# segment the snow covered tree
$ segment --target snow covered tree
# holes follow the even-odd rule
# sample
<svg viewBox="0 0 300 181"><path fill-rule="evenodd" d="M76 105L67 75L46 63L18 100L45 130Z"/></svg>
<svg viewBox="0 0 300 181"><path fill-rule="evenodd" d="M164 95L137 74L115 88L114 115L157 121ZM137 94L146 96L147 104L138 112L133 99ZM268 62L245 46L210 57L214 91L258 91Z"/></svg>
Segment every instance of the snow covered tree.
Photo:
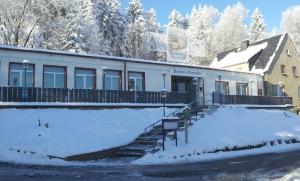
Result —
<svg viewBox="0 0 300 181"><path fill-rule="evenodd" d="M294 6L289 8L282 13L281 28L284 31L288 32L290 36L298 50L299 52L300 50L300 15L299 17L300 11L300 5L296 6Z"/></svg>
<svg viewBox="0 0 300 181"><path fill-rule="evenodd" d="M124 20L120 12L120 1L118 0L95 0L96 10L96 19L99 29L101 36L103 37L100 43L101 44L101 48L105 54L110 55L119 55L121 54L122 36L124 29Z"/></svg>
<svg viewBox="0 0 300 181"><path fill-rule="evenodd" d="M241 41L245 39L249 38L247 32L247 28L244 22L246 17L247 17L248 10L244 7L242 3L238 2L238 3L232 6L227 6L222 14L221 13L220 19L216 27L214 44L215 48L214 49L218 52L227 50L235 48L239 46Z"/></svg>
<svg viewBox="0 0 300 181"><path fill-rule="evenodd" d="M124 36L124 50L125 56L130 57L142 57L145 47L145 42L144 44L145 38L145 24L143 7L140 1L141 0L131 0L127 9L127 16L126 14L127 21L127 25L125 29Z"/></svg>
<svg viewBox="0 0 300 181"><path fill-rule="evenodd" d="M156 12L155 9L151 8L150 10L145 12L145 23L146 31L153 32L161 32L160 25L158 21L156 16Z"/></svg>
<svg viewBox="0 0 300 181"><path fill-rule="evenodd" d="M37 8L42 7L40 1L30 0L9 0L11 1L4 0L0 0L0 42L1 44L17 46L29 47L33 47L40 33L38 25L40 18L34 15Z"/></svg>
<svg viewBox="0 0 300 181"><path fill-rule="evenodd" d="M207 57L212 58L213 58L212 41L213 41L214 31L219 15L219 13L217 9L212 6L203 5L205 6L198 5L200 6L197 8L194 6L192 10L191 14L189 17L188 33L188 37L191 39L202 40L205 44L205 53Z"/></svg>
<svg viewBox="0 0 300 181"><path fill-rule="evenodd" d="M265 38L267 33L266 32L266 25L264 21L262 13L260 12L258 8L256 8L253 13L251 17L252 19L250 27L250 40L253 42L260 40Z"/></svg>
<svg viewBox="0 0 300 181"><path fill-rule="evenodd" d="M172 10L168 18L169 18L169 20L168 27L172 27L177 28L186 29L188 25L188 19L186 15L186 17L181 14L181 13L174 9L175 10Z"/></svg>

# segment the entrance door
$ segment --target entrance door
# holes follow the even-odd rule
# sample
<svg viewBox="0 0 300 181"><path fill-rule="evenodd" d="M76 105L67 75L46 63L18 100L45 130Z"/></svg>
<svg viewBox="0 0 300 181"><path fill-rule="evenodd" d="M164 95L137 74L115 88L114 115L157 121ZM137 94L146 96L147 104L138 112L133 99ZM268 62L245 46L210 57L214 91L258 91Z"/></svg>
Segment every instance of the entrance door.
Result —
<svg viewBox="0 0 300 181"><path fill-rule="evenodd" d="M188 77L172 76L172 90L173 92L184 93L189 93L190 100L189 100L190 102L194 101L198 101L200 105L204 105L205 102L204 97L204 79L203 77L199 77L196 85L193 84L193 77Z"/></svg>

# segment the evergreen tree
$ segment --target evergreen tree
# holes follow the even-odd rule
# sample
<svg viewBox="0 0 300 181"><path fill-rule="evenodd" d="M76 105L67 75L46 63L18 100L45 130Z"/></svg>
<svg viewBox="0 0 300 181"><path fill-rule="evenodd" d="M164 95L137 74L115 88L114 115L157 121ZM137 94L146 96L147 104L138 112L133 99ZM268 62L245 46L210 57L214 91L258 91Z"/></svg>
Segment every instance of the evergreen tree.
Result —
<svg viewBox="0 0 300 181"><path fill-rule="evenodd" d="M157 32L155 33L161 32L160 25L158 21L156 16L156 12L155 9L151 8L149 11L145 12L145 23L146 31L153 32Z"/></svg>
<svg viewBox="0 0 300 181"><path fill-rule="evenodd" d="M175 10L172 10L168 18L169 18L169 20L168 27L172 27L177 28L186 29L188 25L188 21L187 17L184 17L181 13L174 9Z"/></svg>
<svg viewBox="0 0 300 181"><path fill-rule="evenodd" d="M260 9L256 8L251 16L252 20L250 27L250 39L253 43L254 42L258 40L264 39L266 36L266 26L264 22L263 16L259 10Z"/></svg>
<svg viewBox="0 0 300 181"><path fill-rule="evenodd" d="M144 49L145 33L145 24L143 7L140 1L141 0L131 0L127 9L127 17L126 15L127 25L124 34L124 48L125 56L130 57L141 57L143 54L145 47Z"/></svg>
<svg viewBox="0 0 300 181"><path fill-rule="evenodd" d="M96 10L96 20L99 28L99 32L102 36L100 44L102 45L101 48L103 50L104 54L111 55L120 55L121 53L122 35L124 30L123 19L119 11L120 9L120 4L119 0L95 0Z"/></svg>

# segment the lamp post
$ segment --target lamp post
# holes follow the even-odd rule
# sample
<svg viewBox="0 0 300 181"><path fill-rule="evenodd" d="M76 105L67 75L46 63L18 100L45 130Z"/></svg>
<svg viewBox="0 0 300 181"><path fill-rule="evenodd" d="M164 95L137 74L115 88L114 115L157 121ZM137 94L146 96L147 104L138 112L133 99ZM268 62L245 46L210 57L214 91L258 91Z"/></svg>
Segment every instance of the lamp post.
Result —
<svg viewBox="0 0 300 181"><path fill-rule="evenodd" d="M162 72L163 80L163 90L161 92L161 96L163 99L163 116L164 118L166 114L165 113L165 104L167 95L166 84L165 86L166 81L166 77L167 73L164 71Z"/></svg>
<svg viewBox="0 0 300 181"><path fill-rule="evenodd" d="M218 75L218 79L219 83L218 86L218 90L219 102L221 106L222 104L222 100L221 87L221 83L222 75Z"/></svg>
<svg viewBox="0 0 300 181"><path fill-rule="evenodd" d="M25 99L26 98L27 100L27 70L29 62L28 60L23 60L22 64L23 62L24 74L24 84L23 99Z"/></svg>
<svg viewBox="0 0 300 181"><path fill-rule="evenodd" d="M104 102L106 102L106 71L107 67L103 66L102 68L101 66L102 72L102 76L103 86L102 86L104 93Z"/></svg>
<svg viewBox="0 0 300 181"><path fill-rule="evenodd" d="M195 95L194 96L196 107L200 106L199 105L199 96L198 98L199 94L198 96L199 93L197 87L198 83L198 79L199 78L195 77L191 80L193 80L194 89L194 93Z"/></svg>
<svg viewBox="0 0 300 181"><path fill-rule="evenodd" d="M250 86L250 96L252 96L252 89L253 79L251 79L249 80Z"/></svg>

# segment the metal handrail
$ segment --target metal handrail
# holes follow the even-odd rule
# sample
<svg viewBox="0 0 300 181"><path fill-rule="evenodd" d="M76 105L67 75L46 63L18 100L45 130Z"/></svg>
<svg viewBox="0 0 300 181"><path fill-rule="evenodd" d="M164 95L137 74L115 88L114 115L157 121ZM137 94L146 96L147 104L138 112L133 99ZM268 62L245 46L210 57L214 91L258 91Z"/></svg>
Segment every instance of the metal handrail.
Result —
<svg viewBox="0 0 300 181"><path fill-rule="evenodd" d="M144 129L144 132L146 133L149 131L146 131L150 128L154 128L156 124L157 124L163 120L161 119L157 121L148 126ZM166 117L170 117L172 114L173 116L177 114L175 113L177 113L184 109L186 106L184 107L174 111L166 116ZM188 104L186 105L189 107L194 103L196 102L194 101L192 102L191 102Z"/></svg>

